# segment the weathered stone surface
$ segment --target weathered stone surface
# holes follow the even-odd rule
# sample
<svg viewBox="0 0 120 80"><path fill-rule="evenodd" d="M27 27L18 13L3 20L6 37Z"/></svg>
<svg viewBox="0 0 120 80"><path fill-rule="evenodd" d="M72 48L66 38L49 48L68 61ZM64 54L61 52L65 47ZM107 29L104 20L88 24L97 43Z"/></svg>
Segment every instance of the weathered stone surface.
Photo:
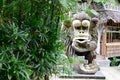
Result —
<svg viewBox="0 0 120 80"><path fill-rule="evenodd" d="M105 75L102 75L104 74L100 71L98 71L94 74L82 74L74 73L70 75L65 75L65 74L58 77L61 78L66 78L66 80L69 78L69 79L73 79L86 80L90 79L91 80L91 79L98 80L105 80Z"/></svg>

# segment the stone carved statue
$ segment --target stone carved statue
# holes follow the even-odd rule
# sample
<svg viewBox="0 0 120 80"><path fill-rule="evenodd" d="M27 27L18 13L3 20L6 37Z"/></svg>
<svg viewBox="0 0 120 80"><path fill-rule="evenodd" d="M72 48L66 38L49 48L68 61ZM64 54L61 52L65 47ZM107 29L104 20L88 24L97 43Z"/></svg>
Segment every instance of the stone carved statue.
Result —
<svg viewBox="0 0 120 80"><path fill-rule="evenodd" d="M93 18L89 17L87 13L83 11L82 12L78 12L75 14L71 16L73 17L68 20L64 20L61 27L61 31L63 31L67 34L67 38L65 42L66 51L66 55L69 57L72 57L74 55L81 56L85 56L85 59L88 60L87 65L86 63L84 64L77 64L77 63L73 65L73 69L77 71L79 73L96 73L94 72L98 71L98 66L94 63L93 58L94 60L95 56L94 52L97 46L97 29L96 29L98 21L98 18Z"/></svg>

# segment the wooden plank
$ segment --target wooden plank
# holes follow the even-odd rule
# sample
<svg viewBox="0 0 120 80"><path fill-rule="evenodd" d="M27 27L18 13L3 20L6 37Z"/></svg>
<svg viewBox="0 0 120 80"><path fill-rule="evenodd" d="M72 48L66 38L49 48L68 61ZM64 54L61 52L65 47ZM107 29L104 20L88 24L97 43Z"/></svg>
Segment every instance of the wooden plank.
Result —
<svg viewBox="0 0 120 80"><path fill-rule="evenodd" d="M120 46L120 42L114 42L112 43L106 43L106 46Z"/></svg>
<svg viewBox="0 0 120 80"><path fill-rule="evenodd" d="M117 42L113 43L107 43L106 46L107 50L106 48L107 52L107 57L111 57L120 56L120 42Z"/></svg>

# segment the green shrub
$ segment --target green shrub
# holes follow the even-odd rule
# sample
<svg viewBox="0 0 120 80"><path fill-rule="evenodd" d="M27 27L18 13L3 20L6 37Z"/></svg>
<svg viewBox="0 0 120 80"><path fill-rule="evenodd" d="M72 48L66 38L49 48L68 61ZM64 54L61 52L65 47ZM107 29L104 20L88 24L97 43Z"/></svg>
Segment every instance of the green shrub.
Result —
<svg viewBox="0 0 120 80"><path fill-rule="evenodd" d="M62 6L60 2L60 0L0 0L0 79L9 80L22 80L39 79L47 76L47 78L50 74L58 72L56 68L59 63L59 57L63 48L61 48L61 43L57 42L59 35L59 25L61 14L63 18L63 12L66 12Z"/></svg>
<svg viewBox="0 0 120 80"><path fill-rule="evenodd" d="M111 66L117 66L118 62L117 63L117 58L115 57L113 57L111 61Z"/></svg>
<svg viewBox="0 0 120 80"><path fill-rule="evenodd" d="M27 44L26 44L28 36L28 35L29 34L24 31L20 31L17 26L14 25L16 24L7 24L5 25L0 25L0 33L1 31L0 38L0 43L1 41L0 48L0 75L1 73L0 78L2 80L22 80L20 79L25 80L30 80L29 76L32 72L29 65L26 64L27 61L22 57L26 55L28 51L27 48Z"/></svg>
<svg viewBox="0 0 120 80"><path fill-rule="evenodd" d="M56 73L56 65L60 63L58 62L59 58L59 54L60 56L59 47L61 46L59 42L55 42L58 38L59 33L58 28L60 20L60 17L63 11L62 7L59 1L57 0L9 0L0 0L0 73L2 76L0 75L0 78L6 80L27 80L36 78L40 79L40 78L48 76L53 73Z"/></svg>

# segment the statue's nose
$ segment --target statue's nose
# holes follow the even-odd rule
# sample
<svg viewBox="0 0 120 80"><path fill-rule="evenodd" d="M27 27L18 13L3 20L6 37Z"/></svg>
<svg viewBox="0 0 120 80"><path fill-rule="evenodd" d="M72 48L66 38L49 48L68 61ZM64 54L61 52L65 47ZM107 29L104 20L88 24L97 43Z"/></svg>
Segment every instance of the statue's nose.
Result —
<svg viewBox="0 0 120 80"><path fill-rule="evenodd" d="M80 30L79 33L84 33L84 31L82 30Z"/></svg>

